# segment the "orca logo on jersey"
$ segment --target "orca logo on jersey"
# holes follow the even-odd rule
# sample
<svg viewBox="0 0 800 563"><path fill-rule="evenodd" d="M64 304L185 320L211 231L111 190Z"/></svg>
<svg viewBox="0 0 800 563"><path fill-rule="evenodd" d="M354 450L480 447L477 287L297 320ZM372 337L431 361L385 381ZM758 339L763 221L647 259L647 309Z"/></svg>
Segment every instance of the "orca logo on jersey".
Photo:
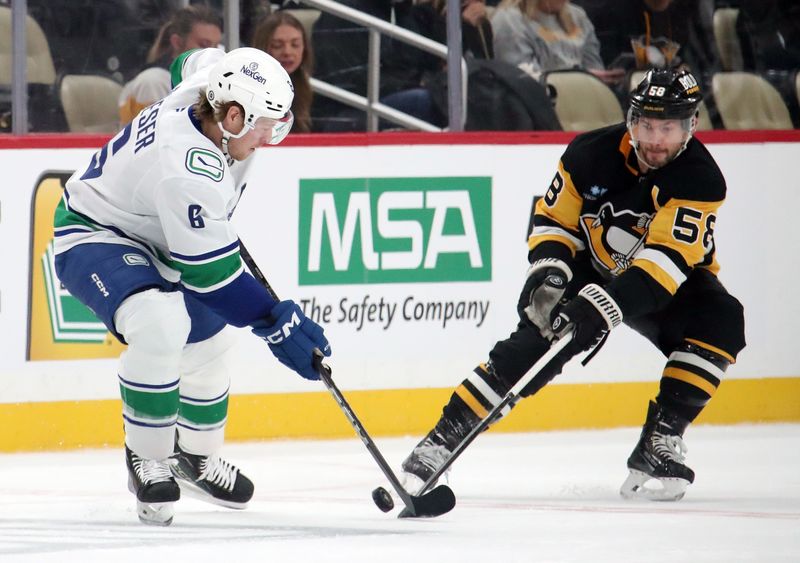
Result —
<svg viewBox="0 0 800 563"><path fill-rule="evenodd" d="M242 73L250 77L258 82L262 85L266 83L266 79L258 72L258 64L255 62L251 62L248 67L243 66L241 69Z"/></svg>
<svg viewBox="0 0 800 563"><path fill-rule="evenodd" d="M122 256L124 261L127 265L134 266L149 266L149 261L143 256L139 254L126 254Z"/></svg>
<svg viewBox="0 0 800 563"><path fill-rule="evenodd" d="M291 335L291 329L299 326L301 322L299 317L296 312L294 312L289 322L283 324L281 328L273 333L266 336L265 338L269 343L274 345L282 343L287 338Z"/></svg>
<svg viewBox="0 0 800 563"><path fill-rule="evenodd" d="M220 182L224 178L225 165L222 159L218 154L206 149L194 147L188 150L185 161L185 166L188 171L193 174L207 177L216 182Z"/></svg>

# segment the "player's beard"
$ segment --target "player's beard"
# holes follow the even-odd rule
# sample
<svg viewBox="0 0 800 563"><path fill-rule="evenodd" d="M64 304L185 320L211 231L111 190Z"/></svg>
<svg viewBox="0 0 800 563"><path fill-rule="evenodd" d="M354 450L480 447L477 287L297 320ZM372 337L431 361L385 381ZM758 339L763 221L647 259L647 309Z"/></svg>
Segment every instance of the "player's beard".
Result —
<svg viewBox="0 0 800 563"><path fill-rule="evenodd" d="M644 164L653 169L662 167L674 159L678 154L680 147L675 148L674 150L664 147L655 148L651 146L648 147L646 144L640 144L639 151L639 156L644 163Z"/></svg>

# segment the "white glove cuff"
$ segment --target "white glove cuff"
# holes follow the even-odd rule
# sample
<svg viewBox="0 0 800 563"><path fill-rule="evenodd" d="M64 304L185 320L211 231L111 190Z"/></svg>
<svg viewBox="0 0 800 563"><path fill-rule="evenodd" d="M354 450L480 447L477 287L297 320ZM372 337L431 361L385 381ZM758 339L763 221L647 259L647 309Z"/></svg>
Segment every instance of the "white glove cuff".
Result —
<svg viewBox="0 0 800 563"><path fill-rule="evenodd" d="M531 263L527 273L527 278L539 271L549 268L555 268L561 270L565 276L568 283L572 278L572 272L568 265L563 261L556 258L542 258Z"/></svg>
<svg viewBox="0 0 800 563"><path fill-rule="evenodd" d="M589 284L582 288L578 295L583 297L593 305L603 317L609 330L619 325L623 319L622 313L618 305L604 289L596 284Z"/></svg>

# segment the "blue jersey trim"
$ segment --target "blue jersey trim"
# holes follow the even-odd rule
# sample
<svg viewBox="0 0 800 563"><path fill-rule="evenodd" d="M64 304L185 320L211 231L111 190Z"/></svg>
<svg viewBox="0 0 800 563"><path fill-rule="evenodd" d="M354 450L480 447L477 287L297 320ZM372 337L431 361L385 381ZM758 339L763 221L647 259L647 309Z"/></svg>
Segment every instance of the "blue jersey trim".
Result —
<svg viewBox="0 0 800 563"><path fill-rule="evenodd" d="M174 252L170 252L170 256L175 259L186 262L195 262L204 261L229 252L239 247L239 241L237 240L232 243L222 248L198 255L185 255Z"/></svg>
<svg viewBox="0 0 800 563"><path fill-rule="evenodd" d="M200 122L196 117L194 113L194 107L190 106L187 111L187 114L192 124L197 130L198 132L203 133L202 126Z"/></svg>
<svg viewBox="0 0 800 563"><path fill-rule="evenodd" d="M119 380L124 383L128 387L132 388L149 389L164 389L172 387L177 387L179 380L164 384L144 384L131 381L125 379L118 375Z"/></svg>

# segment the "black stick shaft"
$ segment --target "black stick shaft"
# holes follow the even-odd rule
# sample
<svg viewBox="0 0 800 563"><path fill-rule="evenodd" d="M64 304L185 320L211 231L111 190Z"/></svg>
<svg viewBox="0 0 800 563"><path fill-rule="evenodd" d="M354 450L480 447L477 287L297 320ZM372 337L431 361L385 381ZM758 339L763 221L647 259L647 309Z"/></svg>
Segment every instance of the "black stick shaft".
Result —
<svg viewBox="0 0 800 563"><path fill-rule="evenodd" d="M361 440L364 444L395 491L409 510L414 511L414 502L409 493L405 490L387 462L375 444L341 392L331 378L331 368L322 362L322 353L316 351L315 365L323 382L330 392ZM255 277L265 288L275 300L279 300L278 296L265 277L240 239L240 256Z"/></svg>
<svg viewBox="0 0 800 563"><path fill-rule="evenodd" d="M501 412L511 401L515 399L535 376L572 340L574 332L570 331L557 341L550 348L531 368L507 393L504 397L470 433L462 440L445 461L429 478L417 494L421 495L431 488L434 484L474 440L482 432L499 416Z"/></svg>

